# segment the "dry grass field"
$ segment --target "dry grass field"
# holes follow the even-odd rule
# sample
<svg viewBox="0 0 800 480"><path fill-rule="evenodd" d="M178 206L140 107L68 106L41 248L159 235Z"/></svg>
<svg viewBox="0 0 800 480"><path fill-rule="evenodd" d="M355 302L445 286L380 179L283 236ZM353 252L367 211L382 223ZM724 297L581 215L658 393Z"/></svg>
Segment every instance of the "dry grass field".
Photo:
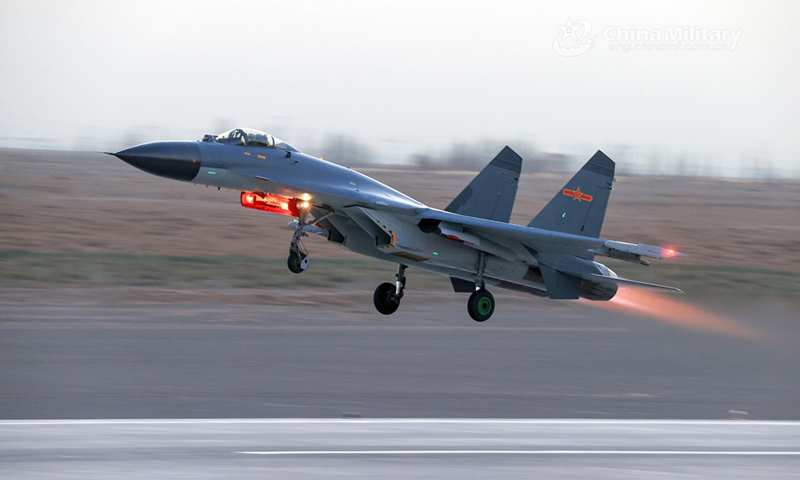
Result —
<svg viewBox="0 0 800 480"><path fill-rule="evenodd" d="M0 283L4 288L27 287L126 285L253 288L297 286L361 288L389 277L394 266L356 256L317 237L305 241L312 255L312 269L300 277L287 272L284 261L291 235L286 218L240 208L238 194L154 177L137 170L108 155L93 153L0 150ZM800 281L800 182L731 180L677 177L659 178L620 177L617 181L607 212L602 237L672 246L687 254L687 258L656 262L650 268L614 261L605 262L619 273L633 278L677 285L696 301L797 300ZM361 171L431 206L443 208L471 179L475 172L416 172L408 170L365 169ZM522 175L512 222L526 224L566 181L569 175ZM410 288L449 288L447 280L413 271Z"/></svg>

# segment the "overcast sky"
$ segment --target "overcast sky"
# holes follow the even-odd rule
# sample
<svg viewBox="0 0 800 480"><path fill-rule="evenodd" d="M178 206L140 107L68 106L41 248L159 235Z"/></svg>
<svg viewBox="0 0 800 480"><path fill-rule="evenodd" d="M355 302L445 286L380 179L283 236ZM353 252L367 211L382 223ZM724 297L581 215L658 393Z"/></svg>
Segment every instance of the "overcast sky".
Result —
<svg viewBox="0 0 800 480"><path fill-rule="evenodd" d="M52 2L3 0L0 16L0 148L21 146L117 148L127 140L192 139L241 125L266 130L306 152L328 134L349 134L370 146L381 160L400 160L411 152L441 152L452 143L491 139L511 144L525 141L544 151L590 156L597 149L633 157L659 150L741 170L743 164L764 157L777 169L798 175L800 154L800 2L528 2L410 2L317 2L303 1L269 2L72 1Z"/></svg>

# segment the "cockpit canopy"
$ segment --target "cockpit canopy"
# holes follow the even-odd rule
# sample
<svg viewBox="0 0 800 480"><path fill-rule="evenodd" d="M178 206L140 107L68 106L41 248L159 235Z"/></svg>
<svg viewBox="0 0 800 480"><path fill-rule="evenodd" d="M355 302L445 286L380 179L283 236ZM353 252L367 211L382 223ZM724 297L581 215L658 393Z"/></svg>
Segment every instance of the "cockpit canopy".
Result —
<svg viewBox="0 0 800 480"><path fill-rule="evenodd" d="M211 141L212 139L217 142L230 145L236 145L258 147L276 148L291 152L300 152L285 142L267 133L258 130L246 128L238 128L213 136L208 135L204 137L204 141Z"/></svg>

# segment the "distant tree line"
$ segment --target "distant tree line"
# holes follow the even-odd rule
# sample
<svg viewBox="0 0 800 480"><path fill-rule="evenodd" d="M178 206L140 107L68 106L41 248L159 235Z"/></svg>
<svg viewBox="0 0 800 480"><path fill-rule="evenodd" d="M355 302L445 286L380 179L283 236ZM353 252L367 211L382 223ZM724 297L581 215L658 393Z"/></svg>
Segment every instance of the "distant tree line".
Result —
<svg viewBox="0 0 800 480"><path fill-rule="evenodd" d="M500 141L482 140L471 143L463 142L455 143L444 151L439 153L423 152L410 154L404 162L392 165L393 167L412 168L425 171L444 170L478 171L494 158L506 144ZM378 161L374 150L354 137L343 135L329 135L323 139L318 150L322 157L337 164L355 167L370 167L387 164ZM565 154L543 152L536 149L528 142L512 142L511 148L524 158L523 173L553 172L563 172L572 170L579 164L578 160Z"/></svg>
<svg viewBox="0 0 800 480"><path fill-rule="evenodd" d="M356 137L338 134L323 137L317 148L308 150L334 163L355 168L376 167L408 168L423 171L447 170L464 171L479 171L507 144L523 157L523 173L559 173L574 172L595 152L588 148L581 156L541 151L532 144L523 140L500 141L492 139L477 140L472 142L457 142L443 149L421 151L390 163L380 157L380 153ZM644 148L631 145L616 144L603 146L602 150L617 162L616 175L673 176L711 177L718 176L760 179L783 178L797 178L800 174L800 168L781 172L776 169L768 149L758 148L742 152L736 160L720 166L715 155L706 152L684 151L671 151L661 148Z"/></svg>

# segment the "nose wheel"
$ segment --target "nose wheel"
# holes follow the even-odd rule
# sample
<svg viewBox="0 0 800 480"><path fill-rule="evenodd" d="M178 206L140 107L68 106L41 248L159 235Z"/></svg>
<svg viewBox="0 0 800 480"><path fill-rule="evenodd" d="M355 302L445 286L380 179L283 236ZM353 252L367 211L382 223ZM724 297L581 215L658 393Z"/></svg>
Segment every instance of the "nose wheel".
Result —
<svg viewBox="0 0 800 480"><path fill-rule="evenodd" d="M308 267L308 255L300 250L299 246L296 248L291 250L287 260L287 265L290 271L298 274L304 272Z"/></svg>

